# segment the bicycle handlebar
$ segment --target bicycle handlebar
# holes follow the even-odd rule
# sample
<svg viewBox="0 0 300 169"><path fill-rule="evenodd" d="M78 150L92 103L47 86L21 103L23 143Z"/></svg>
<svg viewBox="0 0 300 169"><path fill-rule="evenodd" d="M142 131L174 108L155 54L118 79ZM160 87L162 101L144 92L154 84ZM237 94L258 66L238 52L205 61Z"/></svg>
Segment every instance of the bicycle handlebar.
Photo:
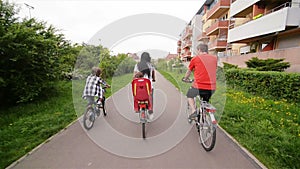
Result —
<svg viewBox="0 0 300 169"><path fill-rule="evenodd" d="M182 81L186 83L190 83L194 82L194 79L185 79L183 76Z"/></svg>

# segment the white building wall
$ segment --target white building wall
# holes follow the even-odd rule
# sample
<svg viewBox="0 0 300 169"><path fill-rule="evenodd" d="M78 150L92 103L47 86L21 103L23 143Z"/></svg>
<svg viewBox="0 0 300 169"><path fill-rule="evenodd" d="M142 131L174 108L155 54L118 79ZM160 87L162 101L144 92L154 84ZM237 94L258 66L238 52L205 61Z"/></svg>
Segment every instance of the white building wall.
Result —
<svg viewBox="0 0 300 169"><path fill-rule="evenodd" d="M197 55L197 53L196 46L197 48L198 42L197 37L202 34L202 19L203 15L195 15L192 20L192 30L193 28L192 37L192 48L191 46L192 57L195 57L193 56Z"/></svg>
<svg viewBox="0 0 300 169"><path fill-rule="evenodd" d="M249 38L276 32L279 31L285 30L286 22L287 22L288 10L290 8L284 8L284 9L277 11L257 19L249 22L245 24L229 30L228 35L228 41L229 43Z"/></svg>

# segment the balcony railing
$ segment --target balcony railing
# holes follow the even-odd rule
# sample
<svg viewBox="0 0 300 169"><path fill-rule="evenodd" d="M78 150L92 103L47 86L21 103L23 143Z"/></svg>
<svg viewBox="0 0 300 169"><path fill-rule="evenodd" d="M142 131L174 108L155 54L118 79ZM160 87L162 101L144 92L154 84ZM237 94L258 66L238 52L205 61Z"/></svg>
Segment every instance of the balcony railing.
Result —
<svg viewBox="0 0 300 169"><path fill-rule="evenodd" d="M181 57L185 58L190 57L191 57L191 52L186 52L182 54Z"/></svg>
<svg viewBox="0 0 300 169"><path fill-rule="evenodd" d="M182 42L179 40L177 43L178 46L181 46Z"/></svg>
<svg viewBox="0 0 300 169"><path fill-rule="evenodd" d="M178 47L177 49L177 53L181 53L181 47Z"/></svg>
<svg viewBox="0 0 300 169"><path fill-rule="evenodd" d="M184 34L183 37L183 39L185 39L191 36L192 34L192 30L191 29L187 29Z"/></svg>
<svg viewBox="0 0 300 169"><path fill-rule="evenodd" d="M273 34L277 32L285 31L287 28L292 26L295 27L299 27L299 23L300 9L296 7L285 7L278 10L274 10L273 12L254 20L252 20L239 26L235 26L233 29L229 29L228 34L228 42L233 43L233 42L237 43L241 43L251 39L251 38L258 37L264 35Z"/></svg>
<svg viewBox="0 0 300 169"><path fill-rule="evenodd" d="M215 40L208 43L208 49L211 50L226 49L227 43L227 42L226 38L219 38Z"/></svg>
<svg viewBox="0 0 300 169"><path fill-rule="evenodd" d="M230 0L219 0L219 2L214 5L213 8L210 9L207 13L207 19L216 19L223 15L225 12L229 10L230 6Z"/></svg>
<svg viewBox="0 0 300 169"><path fill-rule="evenodd" d="M207 36L214 35L220 34L219 33L219 31L217 30L224 28L222 29L226 28L227 29L229 25L229 20L219 20L206 29L206 32Z"/></svg>
<svg viewBox="0 0 300 169"><path fill-rule="evenodd" d="M202 35L201 33L197 38L198 42L199 41L205 40L210 38L205 34L207 33L203 32L202 31Z"/></svg>
<svg viewBox="0 0 300 169"><path fill-rule="evenodd" d="M287 2L283 4L272 9L265 12L264 15L266 15L274 12L284 8L287 7L291 7L291 2Z"/></svg>
<svg viewBox="0 0 300 169"><path fill-rule="evenodd" d="M184 47L182 48L186 48L192 46L192 41L188 40L184 42L182 46Z"/></svg>
<svg viewBox="0 0 300 169"><path fill-rule="evenodd" d="M247 23L257 19L261 17L263 17L269 14L273 13L286 7L291 7L291 2L287 2L274 8L267 11L259 17L255 17L255 16L252 18L248 18L248 20L244 22L245 23L239 25L235 25L233 21L232 24L229 25L229 29L231 29ZM299 6L300 8L300 5Z"/></svg>

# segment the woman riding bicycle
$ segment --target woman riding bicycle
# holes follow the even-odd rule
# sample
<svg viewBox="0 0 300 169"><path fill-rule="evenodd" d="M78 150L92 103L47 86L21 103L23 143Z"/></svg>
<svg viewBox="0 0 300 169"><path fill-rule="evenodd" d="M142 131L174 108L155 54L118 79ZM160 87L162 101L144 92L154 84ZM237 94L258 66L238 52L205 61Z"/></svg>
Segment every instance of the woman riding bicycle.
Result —
<svg viewBox="0 0 300 169"><path fill-rule="evenodd" d="M101 85L103 85L107 87L111 87L100 77L101 73L101 69L97 67L93 67L92 70L91 75L90 75L87 77L85 86L82 97L88 101L88 106L92 105L94 102L95 96L99 97L97 98L101 101L103 108L105 103L104 90ZM105 117L106 115L105 109L104 108L103 111Z"/></svg>
<svg viewBox="0 0 300 169"><path fill-rule="evenodd" d="M141 72L143 75L143 77L149 79L151 81L152 95L150 101L153 108L153 82L155 82L155 71L154 67L151 63L151 58L149 53L147 52L143 52L141 56L141 58L140 62L135 65L134 72L134 77L139 72ZM153 110L149 110L149 118L152 119L153 119Z"/></svg>
<svg viewBox="0 0 300 169"><path fill-rule="evenodd" d="M193 84L189 89L187 93L188 102L192 110L192 114L189 117L189 119L193 119L193 118L197 117L194 98L198 95L203 98L203 100L208 102L210 98L216 89L216 81L217 61L217 57L213 55L208 54L208 46L205 44L199 44L197 47L198 55L193 58L190 63L187 71L183 80L187 81L193 70L194 72L194 80Z"/></svg>

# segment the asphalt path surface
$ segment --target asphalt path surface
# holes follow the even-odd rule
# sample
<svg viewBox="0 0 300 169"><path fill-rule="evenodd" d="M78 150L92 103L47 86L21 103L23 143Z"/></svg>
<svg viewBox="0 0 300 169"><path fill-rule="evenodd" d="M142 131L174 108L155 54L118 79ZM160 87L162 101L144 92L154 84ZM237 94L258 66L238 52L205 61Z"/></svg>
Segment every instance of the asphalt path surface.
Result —
<svg viewBox="0 0 300 169"><path fill-rule="evenodd" d="M185 111L186 101L186 97L182 94L169 82L157 73L157 81L154 85L154 119L146 125L146 139L142 139L141 125L137 114L133 112L133 104L130 84L107 99L107 105L108 117L101 116L97 118L93 128L88 131L83 128L82 123L82 118L80 118L64 130L60 132L25 156L8 167L9 168L19 169L48 168L55 169L76 168L80 169L87 168L151 168L206 168L222 169L226 168L235 169L241 169L264 168L264 166L251 155L237 144L221 129L217 129L217 139L215 147L211 152L206 152L199 143L199 137L194 125L188 123Z"/></svg>

